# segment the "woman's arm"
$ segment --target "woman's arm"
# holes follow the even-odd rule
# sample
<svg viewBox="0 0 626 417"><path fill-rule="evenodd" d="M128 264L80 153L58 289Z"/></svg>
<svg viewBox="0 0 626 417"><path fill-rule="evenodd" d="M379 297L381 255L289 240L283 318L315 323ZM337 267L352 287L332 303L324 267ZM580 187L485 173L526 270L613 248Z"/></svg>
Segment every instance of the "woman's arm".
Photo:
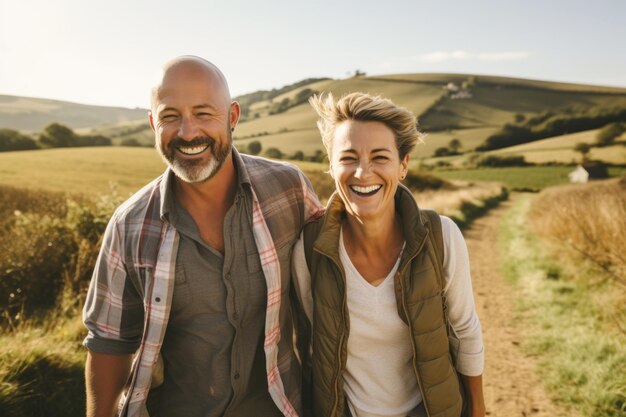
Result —
<svg viewBox="0 0 626 417"><path fill-rule="evenodd" d="M466 389L466 399L468 402L470 412L469 417L484 417L486 414L486 410L484 400L483 390L482 375L472 376L461 375Z"/></svg>
<svg viewBox="0 0 626 417"><path fill-rule="evenodd" d="M446 283L444 291L446 295L446 302L449 322L454 334L452 336L458 339L458 349L454 354L456 361L455 366L462 378L466 389L466 398L468 402L471 417L485 417L485 408L482 381L482 375L484 367L484 356L481 326L476 312L472 290L469 257L465 241L459 228L448 217L442 217L442 222L444 242L444 271Z"/></svg>

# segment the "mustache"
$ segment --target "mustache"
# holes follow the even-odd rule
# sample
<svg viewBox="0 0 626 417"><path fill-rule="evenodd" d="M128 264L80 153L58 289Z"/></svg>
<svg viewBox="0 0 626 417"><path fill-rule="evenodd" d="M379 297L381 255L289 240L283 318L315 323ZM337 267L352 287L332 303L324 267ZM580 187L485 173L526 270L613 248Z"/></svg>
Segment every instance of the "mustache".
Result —
<svg viewBox="0 0 626 417"><path fill-rule="evenodd" d="M215 139L209 136L199 136L190 140L186 140L179 137L176 137L171 140L168 147L193 146L198 146L209 145L213 149L216 143Z"/></svg>

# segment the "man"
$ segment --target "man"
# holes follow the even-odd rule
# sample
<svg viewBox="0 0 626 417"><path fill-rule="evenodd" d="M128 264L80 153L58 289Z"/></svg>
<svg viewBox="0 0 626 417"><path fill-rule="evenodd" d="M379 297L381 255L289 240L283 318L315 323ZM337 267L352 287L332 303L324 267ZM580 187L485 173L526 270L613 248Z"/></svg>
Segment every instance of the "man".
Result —
<svg viewBox="0 0 626 417"><path fill-rule="evenodd" d="M232 134L241 112L238 103L231 101L227 82L218 68L201 58L184 56L165 65L160 83L153 89L150 122L155 134L156 147L168 166L164 174L142 189L117 209L107 228L86 301L83 318L89 333L84 343L88 350L86 371L88 417L121 415L126 416L180 416L297 416L300 411L300 370L293 353L293 326L289 307L290 253L304 223L319 214L321 207L304 175L293 166L239 154L232 145ZM125 387L127 393L119 400Z"/></svg>

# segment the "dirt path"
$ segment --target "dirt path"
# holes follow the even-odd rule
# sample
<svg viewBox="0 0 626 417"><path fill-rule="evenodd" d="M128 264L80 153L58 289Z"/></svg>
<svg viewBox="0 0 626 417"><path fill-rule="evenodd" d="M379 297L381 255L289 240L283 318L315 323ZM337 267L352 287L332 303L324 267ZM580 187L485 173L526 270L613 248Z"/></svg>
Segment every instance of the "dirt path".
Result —
<svg viewBox="0 0 626 417"><path fill-rule="evenodd" d="M487 415L498 417L519 417L523 416L546 417L571 416L571 412L566 412L551 402L535 370L534 360L523 352L519 345L523 339L523 330L515 322L513 308L515 297L515 290L512 284L505 282L498 272L495 247L498 227L504 214L515 203L516 197L512 196L512 200L505 202L485 216L476 220L470 229L464 232L470 253L475 300L483 331L485 346L485 361L484 384Z"/></svg>

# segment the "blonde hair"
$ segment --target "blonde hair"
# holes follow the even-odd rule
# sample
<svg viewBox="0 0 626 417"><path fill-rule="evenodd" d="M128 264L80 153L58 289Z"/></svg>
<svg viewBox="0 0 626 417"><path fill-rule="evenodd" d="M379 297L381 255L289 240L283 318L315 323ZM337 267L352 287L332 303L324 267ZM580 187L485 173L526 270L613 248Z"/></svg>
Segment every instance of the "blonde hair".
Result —
<svg viewBox="0 0 626 417"><path fill-rule="evenodd" d="M330 92L326 96L316 95L310 97L309 102L319 116L317 126L321 134L323 143L329 156L331 152L336 127L341 123L348 120L363 121L376 121L381 122L391 129L394 135L400 159L402 159L413 150L416 144L421 141L421 135L418 129L417 119L411 111L395 104L389 99L360 92L345 95L336 101Z"/></svg>

